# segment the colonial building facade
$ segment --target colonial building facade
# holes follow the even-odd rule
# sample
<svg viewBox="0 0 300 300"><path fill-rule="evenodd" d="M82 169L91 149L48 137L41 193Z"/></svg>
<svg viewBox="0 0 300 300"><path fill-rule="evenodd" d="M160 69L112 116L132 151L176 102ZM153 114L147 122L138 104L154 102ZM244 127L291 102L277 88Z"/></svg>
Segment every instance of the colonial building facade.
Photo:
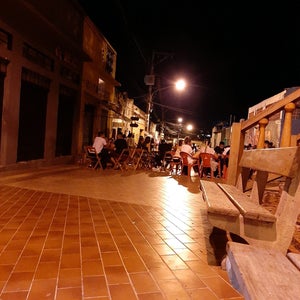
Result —
<svg viewBox="0 0 300 300"><path fill-rule="evenodd" d="M121 85L115 79L117 60L117 53L88 17L75 0L53 0L49 1L23 0L9 0L2 4L0 12L0 169L45 165L75 160L83 150L84 145L91 144L98 130L103 130L108 137L114 137L119 129L125 133L135 130L136 138L145 129L145 112L140 111L126 93L117 92L116 88ZM139 115L138 127L131 127L131 116Z"/></svg>
<svg viewBox="0 0 300 300"><path fill-rule="evenodd" d="M1 149L0 165L6 167L18 164L43 164L56 161L61 158L70 159L74 153L78 128L74 121L79 114L78 106L80 95L82 64L89 57L82 51L82 34L84 15L79 6L71 1L60 0L48 1L39 1L29 0L25 1L11 0L2 4L0 12L0 48L1 66L6 63L7 67L1 73L1 134L0 139Z"/></svg>

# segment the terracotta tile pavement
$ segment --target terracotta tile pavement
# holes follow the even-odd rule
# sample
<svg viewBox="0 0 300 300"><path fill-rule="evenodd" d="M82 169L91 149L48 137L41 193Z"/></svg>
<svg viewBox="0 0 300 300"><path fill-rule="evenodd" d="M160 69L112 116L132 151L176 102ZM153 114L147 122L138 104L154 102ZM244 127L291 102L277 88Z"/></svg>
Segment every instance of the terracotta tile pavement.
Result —
<svg viewBox="0 0 300 300"><path fill-rule="evenodd" d="M62 165L21 171L1 171L0 188L0 299L37 300L49 299L58 300L139 299L143 300L170 299L244 299L230 284L226 273L217 265L214 251L209 242L209 233L211 229L206 218L206 208L201 196L198 177L172 176L165 172L143 171L124 171L108 169L104 171L97 171L71 165Z"/></svg>

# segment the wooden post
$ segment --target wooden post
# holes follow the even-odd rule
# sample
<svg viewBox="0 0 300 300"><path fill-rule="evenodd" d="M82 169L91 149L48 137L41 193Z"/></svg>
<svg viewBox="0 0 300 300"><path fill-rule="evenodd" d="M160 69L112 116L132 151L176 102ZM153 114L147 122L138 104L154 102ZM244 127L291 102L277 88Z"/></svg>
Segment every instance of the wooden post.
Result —
<svg viewBox="0 0 300 300"><path fill-rule="evenodd" d="M267 118L264 118L259 121L259 136L258 140L257 149L261 149L264 148L265 134L265 129L268 124L268 122L269 122Z"/></svg>
<svg viewBox="0 0 300 300"><path fill-rule="evenodd" d="M285 105L284 109L285 109L284 123L283 126L281 137L280 147L287 147L291 146L291 138L292 120L292 114L296 107L295 103L291 102L291 103Z"/></svg>
<svg viewBox="0 0 300 300"><path fill-rule="evenodd" d="M244 148L244 143L245 135L244 131L241 130L241 127L242 123L233 123L232 126L231 141L230 146L229 165L228 167L226 183L233 185L237 184L236 183L239 169L239 165L238 164Z"/></svg>

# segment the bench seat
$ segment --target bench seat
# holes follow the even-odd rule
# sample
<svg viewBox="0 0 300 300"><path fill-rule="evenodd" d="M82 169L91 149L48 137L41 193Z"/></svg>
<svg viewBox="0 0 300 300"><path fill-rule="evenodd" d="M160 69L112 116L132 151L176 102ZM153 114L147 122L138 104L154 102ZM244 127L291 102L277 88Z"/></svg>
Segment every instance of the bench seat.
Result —
<svg viewBox="0 0 300 300"><path fill-rule="evenodd" d="M207 208L209 213L216 213L223 214L229 216L238 217L240 213L238 209L229 201L228 202L228 197L224 193L215 183L211 181L201 180L200 183L203 194L204 200L205 200L207 204Z"/></svg>
<svg viewBox="0 0 300 300"><path fill-rule="evenodd" d="M237 290L243 294L245 300L253 300L270 299L274 300L295 299L299 299L300 291L300 272L290 260L281 252L273 249L262 248L245 244L237 243L229 241L227 244L227 250L226 267L231 283Z"/></svg>
<svg viewBox="0 0 300 300"><path fill-rule="evenodd" d="M276 217L266 209L255 202L251 201L250 197L240 191L234 186L206 180L200 180L200 188L202 192L202 196L207 205L207 214L209 222L214 226L238 235L256 239L261 239L269 241L273 241L276 240Z"/></svg>
<svg viewBox="0 0 300 300"><path fill-rule="evenodd" d="M235 186L227 184L218 183L218 185L228 197L232 202L239 210L242 215L246 219L258 220L268 222L272 222L272 223L276 221L276 217L270 212L268 210L252 201L251 201L250 197L236 188Z"/></svg>
<svg viewBox="0 0 300 300"><path fill-rule="evenodd" d="M200 180L200 188L202 192L203 199L207 205L207 214L209 222L214 226L222 229L228 231L238 234L240 230L240 219L239 221L240 212L239 211L228 198L224 192L217 186L215 182L210 181L206 180Z"/></svg>

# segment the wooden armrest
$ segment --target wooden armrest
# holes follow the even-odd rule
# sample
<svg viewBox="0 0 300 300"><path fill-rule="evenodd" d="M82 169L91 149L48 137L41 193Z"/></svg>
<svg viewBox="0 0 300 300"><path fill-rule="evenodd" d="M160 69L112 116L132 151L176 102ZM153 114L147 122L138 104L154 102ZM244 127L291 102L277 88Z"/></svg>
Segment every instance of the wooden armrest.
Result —
<svg viewBox="0 0 300 300"><path fill-rule="evenodd" d="M244 217L250 219L263 221L268 222L275 222L277 217L263 207L251 201L251 199L245 194L240 191L234 186L231 185L218 183L218 185L224 192L229 198L232 202L239 210Z"/></svg>

